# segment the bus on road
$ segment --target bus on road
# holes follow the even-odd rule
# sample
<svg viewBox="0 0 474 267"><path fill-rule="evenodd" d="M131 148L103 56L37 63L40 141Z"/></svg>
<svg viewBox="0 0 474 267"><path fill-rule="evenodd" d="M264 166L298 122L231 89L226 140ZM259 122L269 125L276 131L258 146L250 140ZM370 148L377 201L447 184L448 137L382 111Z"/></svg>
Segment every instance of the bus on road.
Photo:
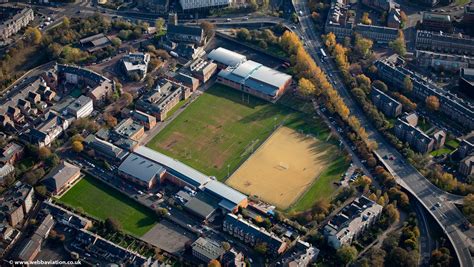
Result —
<svg viewBox="0 0 474 267"><path fill-rule="evenodd" d="M327 55L322 47L321 49L320 47L320 51L323 58L326 58L327 56Z"/></svg>

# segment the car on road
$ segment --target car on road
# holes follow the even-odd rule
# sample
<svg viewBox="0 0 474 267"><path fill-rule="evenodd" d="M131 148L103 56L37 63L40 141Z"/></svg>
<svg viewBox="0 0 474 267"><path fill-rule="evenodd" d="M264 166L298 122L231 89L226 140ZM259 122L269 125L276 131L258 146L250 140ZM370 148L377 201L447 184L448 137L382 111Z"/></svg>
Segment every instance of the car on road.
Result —
<svg viewBox="0 0 474 267"><path fill-rule="evenodd" d="M244 17L243 20L245 21L249 20L249 17Z"/></svg>
<svg viewBox="0 0 474 267"><path fill-rule="evenodd" d="M229 22L233 20L231 18L227 18L226 21Z"/></svg>

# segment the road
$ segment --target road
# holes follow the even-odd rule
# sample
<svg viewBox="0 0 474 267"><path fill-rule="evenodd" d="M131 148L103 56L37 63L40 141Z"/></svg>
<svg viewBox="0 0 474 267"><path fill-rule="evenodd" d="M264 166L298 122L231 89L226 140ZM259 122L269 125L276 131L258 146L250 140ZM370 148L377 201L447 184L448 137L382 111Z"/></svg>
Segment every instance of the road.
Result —
<svg viewBox="0 0 474 267"><path fill-rule="evenodd" d="M375 151L382 162L386 165L397 180L399 184L413 194L440 225L451 242L453 246L461 266L474 266L473 260L468 249L472 244L474 236L474 230L462 231L460 226L467 220L455 205L450 201L459 201L461 197L447 193L437 187L431 183L412 166L404 160L403 156L378 133L356 102L350 96L348 90L344 85L339 73L333 61L329 60L321 61L317 52L321 47L321 42L314 25L311 19L306 0L292 0L296 10L302 12L302 16L299 17L300 24L296 31L300 36L306 39L306 49L326 74L329 74L329 80L333 83L335 88L339 93L350 110L352 115L356 116L360 121L362 126L366 129L370 139L378 144L378 148ZM384 160L384 157L394 156L397 160ZM434 208L435 203L442 203L440 207Z"/></svg>

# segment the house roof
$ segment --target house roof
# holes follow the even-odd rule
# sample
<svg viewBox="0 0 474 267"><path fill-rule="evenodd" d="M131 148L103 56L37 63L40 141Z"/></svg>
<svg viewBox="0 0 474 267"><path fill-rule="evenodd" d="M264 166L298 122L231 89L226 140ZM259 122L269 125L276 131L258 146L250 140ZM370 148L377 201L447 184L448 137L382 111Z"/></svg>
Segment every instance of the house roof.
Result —
<svg viewBox="0 0 474 267"><path fill-rule="evenodd" d="M204 219L208 218L214 213L218 206L215 200L213 200L208 197L206 197L202 192L197 194L197 196L190 198L184 207L189 210L193 212L197 215Z"/></svg>
<svg viewBox="0 0 474 267"><path fill-rule="evenodd" d="M192 168L177 160L158 152L144 146L140 146L133 152L158 163L170 169L174 170L174 174L185 180L185 181L198 187L202 185L211 180L208 176Z"/></svg>
<svg viewBox="0 0 474 267"><path fill-rule="evenodd" d="M205 184L205 191L209 192L215 195L225 199L231 202L236 205L240 204L243 201L247 198L247 196L232 188L226 185L225 184L215 180L212 180Z"/></svg>
<svg viewBox="0 0 474 267"><path fill-rule="evenodd" d="M230 68L220 71L218 75L224 78L235 82L241 84L245 84L253 89L261 92L268 95L275 96L279 88L283 87L292 77L290 75L274 70L254 61L249 60L242 63L234 68Z"/></svg>
<svg viewBox="0 0 474 267"><path fill-rule="evenodd" d="M64 186L72 177L76 175L80 172L80 168L66 161L63 161L57 166L51 170L48 174L43 180L44 183L50 192L56 191Z"/></svg>
<svg viewBox="0 0 474 267"><path fill-rule="evenodd" d="M191 245L192 249L192 250L197 252L201 255L203 255L210 260L216 259L226 252L225 251L220 244L210 239L202 237L200 237Z"/></svg>
<svg viewBox="0 0 474 267"><path fill-rule="evenodd" d="M135 178L148 183L154 178L158 175L160 175L165 172L165 169L159 164L146 158L136 154L132 152L122 163L119 167L119 171L123 172Z"/></svg>

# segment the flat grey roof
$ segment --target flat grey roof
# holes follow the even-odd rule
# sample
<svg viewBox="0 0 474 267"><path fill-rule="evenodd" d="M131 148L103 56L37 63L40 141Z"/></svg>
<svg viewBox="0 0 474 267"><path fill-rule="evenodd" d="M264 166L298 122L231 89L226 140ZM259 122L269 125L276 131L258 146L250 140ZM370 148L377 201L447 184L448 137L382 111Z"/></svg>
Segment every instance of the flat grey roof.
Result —
<svg viewBox="0 0 474 267"><path fill-rule="evenodd" d="M161 174L166 170L161 165L148 159L134 153L132 153L125 159L119 167L119 171L120 171L134 177L147 183L151 181L155 176Z"/></svg>

